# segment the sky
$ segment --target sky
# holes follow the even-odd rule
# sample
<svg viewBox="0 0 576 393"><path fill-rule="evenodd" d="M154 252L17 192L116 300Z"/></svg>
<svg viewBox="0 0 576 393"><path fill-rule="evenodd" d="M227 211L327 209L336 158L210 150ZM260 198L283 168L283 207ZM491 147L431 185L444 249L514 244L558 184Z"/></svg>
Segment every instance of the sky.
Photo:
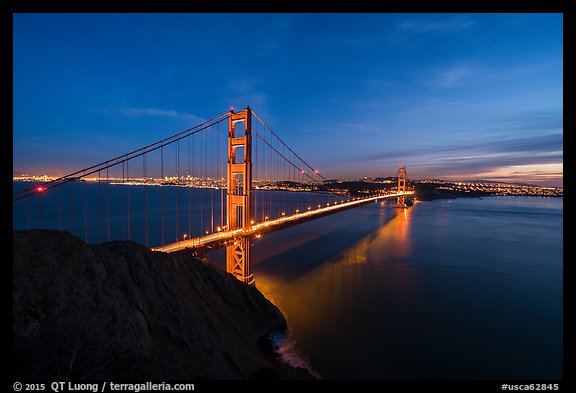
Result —
<svg viewBox="0 0 576 393"><path fill-rule="evenodd" d="M250 107L292 148L328 178L349 179L395 175L398 165L406 165L409 180L431 178L454 180L484 179L552 186L563 186L563 14L134 14L85 14L13 14L13 173L61 175L95 164L174 134L234 108Z"/></svg>

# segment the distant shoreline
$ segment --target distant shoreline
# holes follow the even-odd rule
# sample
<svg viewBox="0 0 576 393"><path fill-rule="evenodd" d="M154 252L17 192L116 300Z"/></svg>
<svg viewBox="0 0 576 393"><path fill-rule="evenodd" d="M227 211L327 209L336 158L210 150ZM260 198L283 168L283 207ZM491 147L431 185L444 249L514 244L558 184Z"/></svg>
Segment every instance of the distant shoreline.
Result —
<svg viewBox="0 0 576 393"><path fill-rule="evenodd" d="M563 197L563 187L545 187L533 185L522 185L507 183L451 182L439 180L426 180L424 181L408 181L407 186L415 191L415 197L422 201L439 199L470 198L494 196L528 196L551 197ZM253 189L263 191L275 191L298 192L344 195L351 197L364 197L384 191L390 191L395 189L395 181L386 178L386 181L363 180L351 181L335 181L319 184L304 184L286 182L275 184L270 183L254 184ZM221 189L212 178L204 181L184 182L170 182L139 179L133 179L123 182L119 182L115 179L102 180L112 185L133 186L175 186L187 188L189 187L201 189ZM20 182L43 184L43 180L23 179L13 178L13 183ZM78 179L78 181L94 182L93 179Z"/></svg>
<svg viewBox="0 0 576 393"><path fill-rule="evenodd" d="M537 189L530 189L524 190L516 188L512 188L508 190L489 191L487 190L476 190L451 188L440 186L421 186L415 187L415 195L418 200L423 201L428 201L440 199L473 198L507 196L520 196L543 197L563 197L563 190L555 189L550 190L550 192L541 192Z"/></svg>

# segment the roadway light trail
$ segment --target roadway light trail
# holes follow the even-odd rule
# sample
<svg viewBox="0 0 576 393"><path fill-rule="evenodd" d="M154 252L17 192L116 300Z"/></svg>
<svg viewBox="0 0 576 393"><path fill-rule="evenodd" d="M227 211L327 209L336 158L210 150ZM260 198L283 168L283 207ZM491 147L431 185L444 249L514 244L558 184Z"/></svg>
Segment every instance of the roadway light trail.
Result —
<svg viewBox="0 0 576 393"><path fill-rule="evenodd" d="M326 213L333 212L379 200L380 199L394 198L403 195L413 195L415 191L405 191L407 192L382 195L360 199L356 199L351 201L302 212L287 216L282 216L278 218L262 222L252 225L250 230L240 229L229 231L223 231L181 241L162 246L152 248L152 251L173 252L189 248L201 247L210 244L230 240L237 236L243 236L256 234L257 235L263 230L271 231L283 224L289 223L316 216L321 216Z"/></svg>

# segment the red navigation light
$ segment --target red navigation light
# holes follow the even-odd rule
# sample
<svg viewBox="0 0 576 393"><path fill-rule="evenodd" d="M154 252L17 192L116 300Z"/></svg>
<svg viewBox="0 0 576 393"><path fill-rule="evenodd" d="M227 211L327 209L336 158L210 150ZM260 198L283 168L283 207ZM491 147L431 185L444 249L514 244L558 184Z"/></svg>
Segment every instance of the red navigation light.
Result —
<svg viewBox="0 0 576 393"><path fill-rule="evenodd" d="M234 111L234 107L232 105L230 108L230 111L234 112L232 111Z"/></svg>
<svg viewBox="0 0 576 393"><path fill-rule="evenodd" d="M46 190L47 189L41 186L39 186L35 189L39 192L42 192Z"/></svg>
<svg viewBox="0 0 576 393"><path fill-rule="evenodd" d="M301 170L301 173L304 174L305 172L305 170Z"/></svg>
<svg viewBox="0 0 576 393"><path fill-rule="evenodd" d="M318 169L314 170L314 173L318 174L318 170L316 170Z"/></svg>

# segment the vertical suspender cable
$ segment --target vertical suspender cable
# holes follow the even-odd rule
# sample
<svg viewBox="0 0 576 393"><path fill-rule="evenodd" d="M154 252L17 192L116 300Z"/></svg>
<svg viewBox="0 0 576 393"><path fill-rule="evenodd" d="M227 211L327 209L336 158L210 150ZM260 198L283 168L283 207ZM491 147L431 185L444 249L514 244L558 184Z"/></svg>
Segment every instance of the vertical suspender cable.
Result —
<svg viewBox="0 0 576 393"><path fill-rule="evenodd" d="M130 209L130 187L129 166L129 160L127 160L126 163L126 178L128 186L127 189L127 226L128 240L131 240L131 230Z"/></svg>
<svg viewBox="0 0 576 393"><path fill-rule="evenodd" d="M60 230L62 229L61 224L61 200L60 191L60 187L58 187L57 190L58 209L58 229Z"/></svg>
<svg viewBox="0 0 576 393"><path fill-rule="evenodd" d="M71 205L72 225L72 234L75 235L75 218L74 199L74 194L75 182L72 182L71 187Z"/></svg>
<svg viewBox="0 0 576 393"><path fill-rule="evenodd" d="M191 169L192 175L191 173L191 178L193 181L195 186L195 190L197 189L195 177L195 156L196 158L195 150L196 144L194 143L195 141L195 139L191 139L191 141L192 147L191 145L192 153L192 171ZM189 232L190 237L192 237L192 231L193 230L189 229L190 234ZM189 225L189 227L191 223L190 221Z"/></svg>
<svg viewBox="0 0 576 393"><path fill-rule="evenodd" d="M257 212L258 204L257 202L258 198L258 194L255 189L254 184L254 179L258 179L258 170L257 166L258 162L258 138L254 138L256 139L252 139L253 145L253 158L252 162L253 172L253 188L252 193L254 202L253 215L253 219L255 222L258 221L258 216Z"/></svg>
<svg viewBox="0 0 576 393"><path fill-rule="evenodd" d="M212 182L214 178L214 162L215 158L214 153L214 129L213 125L210 129L210 154L211 158L210 163L210 180L211 184L210 188L211 192L211 232L214 233L214 190Z"/></svg>
<svg viewBox="0 0 576 393"><path fill-rule="evenodd" d="M276 190L279 188L280 176L280 158L277 153L273 156L275 157L275 162L274 164L275 168L275 172ZM280 207L279 204L280 193L281 192L277 191L273 194L275 194L274 203L274 216L277 217L280 215L279 210ZM277 141L276 143L276 150L278 150Z"/></svg>
<svg viewBox="0 0 576 393"><path fill-rule="evenodd" d="M188 232L187 232L189 237L192 237L191 228L191 182L193 178L193 174L191 172L191 140L192 136L190 134L188 137L188 168L187 183L188 209Z"/></svg>
<svg viewBox="0 0 576 393"><path fill-rule="evenodd" d="M224 225L224 189L223 178L224 180L223 169L224 167L223 160L225 156L218 156L218 163L219 183L218 181L220 192L220 227L222 228ZM223 155L223 140L221 128L218 122L218 129L217 133L218 139L218 153Z"/></svg>
<svg viewBox="0 0 576 393"><path fill-rule="evenodd" d="M200 144L199 148L200 152L200 175L201 183L199 188L200 204L200 224L199 235L202 236L203 234L203 197L204 181L203 177L204 175L203 170L204 148L204 132L200 136Z"/></svg>
<svg viewBox="0 0 576 393"><path fill-rule="evenodd" d="M123 160L122 165L122 187L121 185L122 191L122 214L123 234L123 240L126 240L126 219L125 198L125 163Z"/></svg>
<svg viewBox="0 0 576 393"><path fill-rule="evenodd" d="M274 175L273 160L272 151L271 149L268 155L269 159L268 171L269 169L270 173L270 184L271 186L268 192L268 202L269 200L267 215L268 217L272 217L272 188L274 180Z"/></svg>
<svg viewBox="0 0 576 393"><path fill-rule="evenodd" d="M103 214L102 210L101 191L101 172L99 169L98 174L98 212L99 220L98 218L99 226L99 242L103 242Z"/></svg>
<svg viewBox="0 0 576 393"><path fill-rule="evenodd" d="M43 217L42 200L42 194L38 192L37 197L39 207L40 217L40 228L44 227L43 226Z"/></svg>
<svg viewBox="0 0 576 393"><path fill-rule="evenodd" d="M87 214L87 196L86 185L86 181L84 181L83 187L84 207L84 216L85 242L87 245L88 241L88 233Z"/></svg>
<svg viewBox="0 0 576 393"><path fill-rule="evenodd" d="M107 184L106 188L107 190L107 237L108 243L111 239L110 226L110 189L109 174L109 170L110 169L106 168L106 172Z"/></svg>
<svg viewBox="0 0 576 393"><path fill-rule="evenodd" d="M162 182L164 182L164 176L163 155L163 146L162 144L161 148L161 242L163 246L165 244L164 239L164 186Z"/></svg>
<svg viewBox="0 0 576 393"><path fill-rule="evenodd" d="M178 141L177 139L175 148L176 150L176 175L177 181L176 179L175 194L175 211L176 241L177 243L179 240L179 232L178 211L178 207L179 201L178 199L180 179L179 164L179 139Z"/></svg>
<svg viewBox="0 0 576 393"><path fill-rule="evenodd" d="M144 242L147 247L149 245L148 236L148 220L147 207L148 199L147 201L148 182L147 173L146 158L147 154L145 148L145 154L141 157L143 157L143 169L144 191Z"/></svg>

